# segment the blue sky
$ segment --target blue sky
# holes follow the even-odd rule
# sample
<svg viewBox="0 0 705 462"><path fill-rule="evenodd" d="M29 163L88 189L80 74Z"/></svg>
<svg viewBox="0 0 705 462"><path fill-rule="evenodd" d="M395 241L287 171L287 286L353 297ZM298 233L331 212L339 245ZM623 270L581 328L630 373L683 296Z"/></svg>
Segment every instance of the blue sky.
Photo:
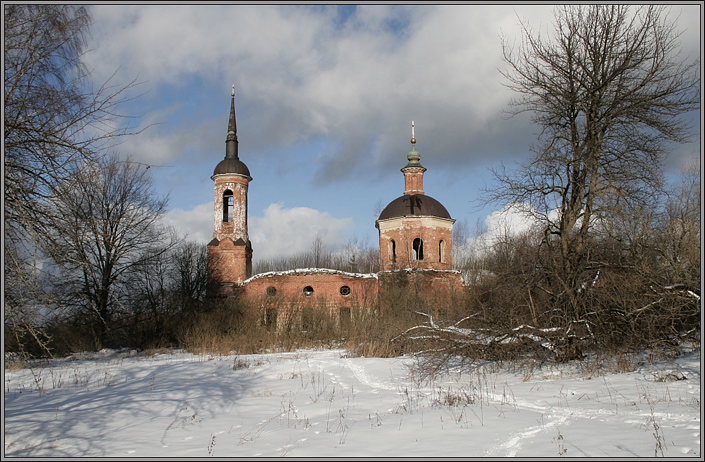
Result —
<svg viewBox="0 0 705 462"><path fill-rule="evenodd" d="M350 238L377 247L375 219L386 204L403 193L402 168L410 147L410 121L416 120L417 146L426 169L425 192L442 202L453 216L473 230L501 206L479 204L483 188L494 184L489 168L527 160L536 132L527 117L506 118L504 112L512 95L501 83L501 35L511 42L517 38L519 18L546 32L552 20L552 5L142 5L94 5L90 7L94 21L85 62L97 83L112 76L116 85L135 79L143 83L133 93L142 95L122 110L148 129L117 146L119 153L153 166L156 189L170 196L169 221L193 239L206 242L212 237L213 168L224 157L231 85L235 83L240 158L247 164L253 177L249 197L250 234L257 259L305 251L318 234L330 248L343 246ZM696 4L671 6L672 17L678 20L685 55L700 56L700 6ZM700 157L700 145L694 143L675 147L665 164L672 173L688 160Z"/></svg>

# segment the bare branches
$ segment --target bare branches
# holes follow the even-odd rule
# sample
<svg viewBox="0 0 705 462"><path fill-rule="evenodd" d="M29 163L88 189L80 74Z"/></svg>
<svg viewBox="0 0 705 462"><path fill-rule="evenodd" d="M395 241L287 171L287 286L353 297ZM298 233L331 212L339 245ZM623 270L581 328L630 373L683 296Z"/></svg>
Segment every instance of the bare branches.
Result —
<svg viewBox="0 0 705 462"><path fill-rule="evenodd" d="M28 230L36 218L34 204L52 193L52 186L69 176L80 162L94 158L110 146L111 140L130 132L131 128L123 126L125 118L117 112L118 106L126 100L126 92L134 86L134 81L125 86L115 87L108 81L96 89L91 88L87 79L87 73L80 60L90 19L85 8L71 5L5 5L4 85L5 222L11 238Z"/></svg>
<svg viewBox="0 0 705 462"><path fill-rule="evenodd" d="M82 6L59 4L4 4L4 44L3 49L4 83L3 103L4 121L4 216L5 254L14 256L6 262L6 275L11 275L18 296L11 297L5 307L9 323L18 329L23 322L26 329L33 329L32 336L37 341L42 338L40 325L47 322L42 321L59 302L55 295L47 292L46 276L38 267L51 267L41 249L47 249L47 237L54 237L57 231L51 227L50 219L57 216L46 204L64 190L80 169L103 157L119 137L133 132L126 118L119 113L119 106L128 100L128 93L135 85L134 81L122 86L114 85L111 79L94 88L81 59L90 22L88 11ZM89 229L75 216L71 232L76 241L94 235L97 229ZM86 249L83 255L62 255L63 261L85 259L98 251ZM89 272L82 277L89 281Z"/></svg>
<svg viewBox="0 0 705 462"><path fill-rule="evenodd" d="M572 198L561 212L571 215L573 206L584 209L600 203L601 190L590 189L591 182L603 190L622 191L630 197L635 190L623 191L628 185L636 183L651 187L658 187L658 157L662 152L662 141L683 141L688 137L688 127L679 116L699 107L699 80L696 63L685 64L673 60L677 54L676 35L671 24L663 18L663 10L655 6L642 7L634 11L625 5L595 5L586 7L566 6L557 10L555 36L550 40L536 36L524 25L524 42L518 51L512 50L504 43L503 50L509 69L503 73L509 87L517 92L518 98L513 105L519 111L529 111L542 131L542 145L533 166L548 174L544 183L553 187L558 175L562 187L570 186L568 190L550 192ZM568 171L555 170L556 163L571 167Z"/></svg>
<svg viewBox="0 0 705 462"><path fill-rule="evenodd" d="M147 263L157 259L178 242L159 222L167 204L165 200L155 198L147 171L140 165L108 159L104 161L89 164L58 186L55 195L43 210L45 217L42 226L45 230L45 237L40 244L43 250L61 270L61 274L54 278L55 284L68 298L63 303L90 314L101 324L99 341L104 342L112 320L121 308L120 293L116 289Z"/></svg>
<svg viewBox="0 0 705 462"><path fill-rule="evenodd" d="M570 5L557 8L553 36L541 37L522 24L523 41L516 50L503 43L504 58L508 66L502 74L517 97L513 102L514 113L530 112L541 133L534 160L510 174L499 172L495 174L503 185L493 196L508 203L528 203L535 216L544 223L546 234L556 236L561 251L558 269L566 277L567 289L575 292L588 259L588 240L597 223L612 215L651 206L662 184L660 162L666 142L681 142L688 138L690 128L680 115L699 108L699 77L697 63L678 62L678 34L660 6L650 5L635 8L625 5Z"/></svg>
<svg viewBox="0 0 705 462"><path fill-rule="evenodd" d="M366 243L362 243L354 239L349 240L342 249L332 250L327 247L319 236L315 236L309 249L291 256L256 261L254 273L257 274L272 271L284 271L299 268L324 268L352 272L361 272L370 273L377 272L379 268L379 258L378 251L369 247Z"/></svg>
<svg viewBox="0 0 705 462"><path fill-rule="evenodd" d="M550 355L559 360L581 358L580 346L594 342L592 331L587 320L578 320L561 327L546 327L542 328L524 324L511 328L503 328L499 326L463 328L459 326L474 318L480 317L480 311L452 323L434 320L431 314L423 312L415 312L427 318L426 322L412 326L392 340L411 342L418 347L412 354L422 357L424 362L422 369L425 373L431 375L452 364L464 364L473 363L479 360L492 360L515 359L527 354L546 356ZM578 332L582 326L584 335L580 336Z"/></svg>
<svg viewBox="0 0 705 462"><path fill-rule="evenodd" d="M638 207L633 202L616 200L606 208L607 197L601 207L604 212L591 221L580 255L570 246L567 256L575 266L564 265L560 216L549 209L537 212L539 202L532 202L537 209L525 208L532 218L543 223L544 230L533 229L524 234L506 234L473 262L475 272L489 275L470 282L466 312L481 313L457 326L453 317L439 322L436 315L406 331L399 341L406 340L424 357L421 367L431 371L454 364L485 359L517 358L560 359L580 358L581 352L612 353L649 349L672 353L682 342L696 339L700 332L701 314L701 193L699 168L684 174L682 183L654 200L651 207ZM512 177L511 186L537 201L552 194L543 194L551 190L532 169L526 179ZM581 232L585 213L581 211L568 237L573 240ZM558 182L570 176L559 176L554 186L569 190L571 184ZM569 203L571 195L562 199Z"/></svg>

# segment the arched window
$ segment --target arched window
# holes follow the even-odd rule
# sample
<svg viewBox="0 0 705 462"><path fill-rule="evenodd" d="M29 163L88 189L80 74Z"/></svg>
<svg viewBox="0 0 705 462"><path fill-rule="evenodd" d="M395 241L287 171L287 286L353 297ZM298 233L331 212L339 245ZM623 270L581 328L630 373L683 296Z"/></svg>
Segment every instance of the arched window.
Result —
<svg viewBox="0 0 705 462"><path fill-rule="evenodd" d="M393 239L391 240L390 241L390 247L391 261L392 263L396 262L396 243Z"/></svg>
<svg viewBox="0 0 705 462"><path fill-rule="evenodd" d="M413 260L419 260L419 261L424 259L423 248L423 243L422 239L418 238L415 238L413 242Z"/></svg>
<svg viewBox="0 0 705 462"><path fill-rule="evenodd" d="M443 240L442 239L439 243L439 262L444 263L445 263L445 241Z"/></svg>
<svg viewBox="0 0 705 462"><path fill-rule="evenodd" d="M232 191L228 189L223 192L223 222L229 222L233 221L234 217L234 196Z"/></svg>

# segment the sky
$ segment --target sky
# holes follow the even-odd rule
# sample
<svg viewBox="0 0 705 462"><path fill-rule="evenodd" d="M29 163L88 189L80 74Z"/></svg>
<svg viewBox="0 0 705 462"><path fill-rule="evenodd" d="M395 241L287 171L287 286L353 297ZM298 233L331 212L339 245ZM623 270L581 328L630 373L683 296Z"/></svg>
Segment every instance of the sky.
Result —
<svg viewBox="0 0 705 462"><path fill-rule="evenodd" d="M81 353L30 368L4 370L4 455L8 457L101 458L193 458L310 457L317 458L362 457L429 457L444 461L449 457L626 458L665 458L702 460L701 409L701 356L698 348L667 362L623 355L600 366L595 359L553 365L500 367L490 362L440 375L428 381L420 380L411 357L385 358L350 357L344 350L301 350L293 352L251 355L167 354L144 355L128 350Z"/></svg>
<svg viewBox="0 0 705 462"><path fill-rule="evenodd" d="M157 191L170 197L166 220L191 239L205 243L212 239L213 169L224 156L231 86L235 84L240 159L247 164L253 178L249 191L249 228L255 260L290 255L307 250L318 236L332 250L353 240L377 248L378 237L374 224L383 207L404 192L402 169L410 149L411 121L415 120L417 144L425 168L425 192L445 205L452 216L472 232L485 232L502 204L482 202L483 191L495 185L490 169L504 164L510 167L528 159L538 131L526 115L509 118L506 113L512 95L502 82L501 38L516 44L520 19L543 32L551 26L553 5L500 4L434 5L240 5L134 5L90 5L93 25L84 61L96 83L124 84L134 80L141 82L131 93L140 96L122 108L135 126L146 128L137 135L126 138L115 148L121 155L151 165ZM680 29L684 56L700 57L700 4L671 5L668 10ZM677 172L682 165L702 154L698 142L676 146L664 162L668 172Z"/></svg>

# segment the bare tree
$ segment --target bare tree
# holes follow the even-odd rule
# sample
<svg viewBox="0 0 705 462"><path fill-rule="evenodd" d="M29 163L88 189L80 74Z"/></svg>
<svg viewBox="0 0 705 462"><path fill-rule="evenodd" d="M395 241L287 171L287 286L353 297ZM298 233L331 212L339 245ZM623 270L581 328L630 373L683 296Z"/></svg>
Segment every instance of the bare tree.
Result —
<svg viewBox="0 0 705 462"><path fill-rule="evenodd" d="M680 183L667 193L668 199L662 225L663 237L668 236L668 239L657 239L660 245L659 252L668 266L668 274L673 283L686 285L692 290L698 290L701 279L701 228L702 224L701 207L701 181L699 165L694 164L685 167Z"/></svg>
<svg viewBox="0 0 705 462"><path fill-rule="evenodd" d="M175 249L172 257L173 265L171 287L178 306L179 310L183 312L196 311L200 303L204 301L208 282L207 265L207 257L206 246L193 242L184 242Z"/></svg>
<svg viewBox="0 0 705 462"><path fill-rule="evenodd" d="M125 315L122 323L129 331L129 337L122 337L123 345L141 348L170 345L176 342L176 333L180 326L190 324L197 316L211 306L205 303L206 290L208 282L206 244L189 241L181 241L176 246L161 254L156 254L135 266L121 282L120 289L126 293L124 305L130 310Z"/></svg>
<svg viewBox="0 0 705 462"><path fill-rule="evenodd" d="M106 148L115 137L129 132L129 128L121 127L126 119L116 113L117 106L125 101L125 92L134 85L114 87L107 83L98 88L92 88L87 78L88 74L80 61L90 18L85 8L79 6L54 4L34 5L4 5L4 114L5 222L9 232L16 233L30 225L35 217L35 203L52 192L52 186L71 175L78 162L95 157Z"/></svg>
<svg viewBox="0 0 705 462"><path fill-rule="evenodd" d="M323 268L351 272L360 272L371 273L379 271L379 255L378 250L371 247L367 243L361 242L354 238L349 239L345 246L336 250L332 250L327 247L320 236L316 235L312 242L310 250L305 251L289 256L256 261L254 272L256 274L272 271L282 271L306 268Z"/></svg>
<svg viewBox="0 0 705 462"><path fill-rule="evenodd" d="M567 305L577 309L579 288L595 274L584 274L590 266L588 248L590 232L601 217L608 216L615 207L635 209L651 205L654 194L661 186L661 160L668 142L686 141L689 128L681 116L686 112L699 108L699 77L697 64L678 61L678 34L661 7L654 5L636 7L611 4L561 6L556 10L553 37L542 37L523 25L523 40L517 50L503 42L503 53L509 68L502 73L518 96L513 102L515 113L529 112L541 131L534 159L514 173L495 172L503 186L493 196L507 202L527 203L545 226L547 244L556 246L557 259L553 276L560 286L556 297L567 297Z"/></svg>
<svg viewBox="0 0 705 462"><path fill-rule="evenodd" d="M3 194L5 275L6 279L5 323L17 332L23 332L43 344L46 336L38 327L44 315L36 308L50 302L39 281L42 277L41 256L37 249L37 240L42 239L41 231L33 225L42 222L42 203L54 194L56 186L71 176L80 162L98 157L115 138L131 131L121 124L125 119L117 113L117 106L125 100L125 93L134 85L112 86L109 81L97 88L92 88L87 78L89 74L80 62L91 18L86 9L78 5L46 4L3 4L4 34L3 58L4 78L3 110L4 116L4 187Z"/></svg>
<svg viewBox="0 0 705 462"><path fill-rule="evenodd" d="M55 281L60 293L65 295L64 306L72 306L95 322L98 343L104 344L108 339L114 320L128 308L120 291L121 284L129 278L130 274L169 250L177 243L173 235L159 224L166 205L166 199L155 199L147 169L139 164L110 159L88 164L58 187L56 196L45 210L43 249L62 271Z"/></svg>
<svg viewBox="0 0 705 462"><path fill-rule="evenodd" d="M323 240L319 234L316 234L312 243L311 251L313 259L312 266L315 268L321 267L324 263L323 264L324 257L327 261L328 253L324 248Z"/></svg>

